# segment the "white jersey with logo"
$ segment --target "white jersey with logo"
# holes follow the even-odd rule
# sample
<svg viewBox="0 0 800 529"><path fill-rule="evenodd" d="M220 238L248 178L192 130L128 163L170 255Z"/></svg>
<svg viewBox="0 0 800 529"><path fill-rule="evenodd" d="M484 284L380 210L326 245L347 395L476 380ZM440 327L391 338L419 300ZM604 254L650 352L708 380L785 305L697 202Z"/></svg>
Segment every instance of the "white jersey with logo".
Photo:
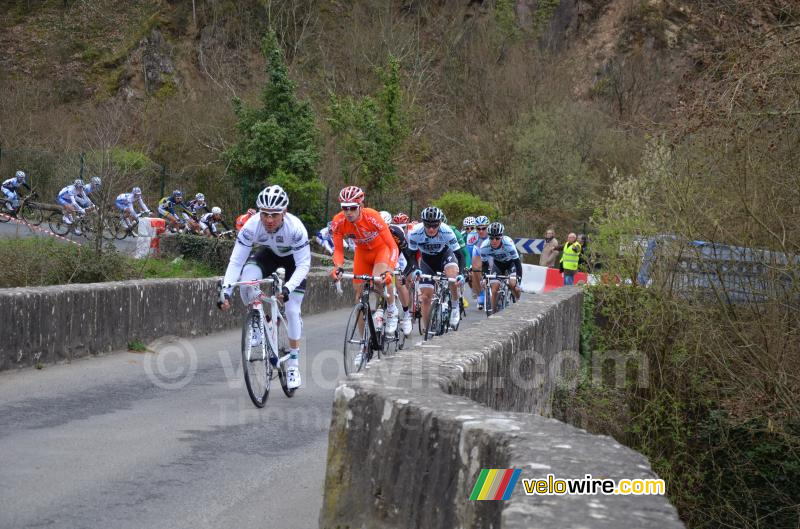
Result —
<svg viewBox="0 0 800 529"><path fill-rule="evenodd" d="M441 253L444 249L449 247L454 253L460 251L460 245L455 234L450 227L444 224L440 225L436 235L431 238L426 234L424 224L420 223L412 228L408 234L408 245L409 249L414 251L419 250L422 254L435 255Z"/></svg>
<svg viewBox="0 0 800 529"><path fill-rule="evenodd" d="M491 258L496 262L506 263L520 258L518 251L512 239L507 236L503 236L502 243L498 248L494 248L491 246L491 242L488 238L479 246L479 253L483 261Z"/></svg>
<svg viewBox="0 0 800 529"><path fill-rule="evenodd" d="M239 278L243 268L255 246L267 247L278 256L282 257L293 255L296 267L295 271L284 285L290 292L297 288L306 277L310 269L311 261L311 256L307 231L301 220L290 213L285 213L282 225L273 233L269 233L264 226L259 215L255 215L248 220L239 232L226 272L223 284L229 285L236 282Z"/></svg>

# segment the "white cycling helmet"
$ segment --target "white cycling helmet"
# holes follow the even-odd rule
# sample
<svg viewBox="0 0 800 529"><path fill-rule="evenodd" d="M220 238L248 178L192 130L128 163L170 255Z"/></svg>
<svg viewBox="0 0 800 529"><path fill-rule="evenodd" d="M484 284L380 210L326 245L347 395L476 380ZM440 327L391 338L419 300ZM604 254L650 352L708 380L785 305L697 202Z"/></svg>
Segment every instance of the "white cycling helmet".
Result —
<svg viewBox="0 0 800 529"><path fill-rule="evenodd" d="M390 212L383 210L385 211L380 211L379 213L381 217L387 225L391 224L392 222L392 216Z"/></svg>
<svg viewBox="0 0 800 529"><path fill-rule="evenodd" d="M16 170L15 176L19 181L24 182L26 179L26 174L24 171L20 170L18 170L17 172Z"/></svg>
<svg viewBox="0 0 800 529"><path fill-rule="evenodd" d="M199 201L200 202L205 202L205 197L203 193L197 193L195 196L195 200Z"/></svg>
<svg viewBox="0 0 800 529"><path fill-rule="evenodd" d="M287 193L279 185L273 185L267 187L259 193L256 203L257 207L261 210L285 211L289 203L289 199Z"/></svg>
<svg viewBox="0 0 800 529"><path fill-rule="evenodd" d="M221 215L222 211L221 208L217 207L212 207L211 212L214 215Z"/></svg>
<svg viewBox="0 0 800 529"><path fill-rule="evenodd" d="M142 193L142 191L140 187L133 187L132 190L132 194L135 196L140 196Z"/></svg>
<svg viewBox="0 0 800 529"><path fill-rule="evenodd" d="M471 216L469 216L464 218L463 222L463 226L466 227L473 227L476 225L476 221L475 217Z"/></svg>
<svg viewBox="0 0 800 529"><path fill-rule="evenodd" d="M101 178L96 176L91 178L91 183L93 187L100 187L102 183Z"/></svg>
<svg viewBox="0 0 800 529"><path fill-rule="evenodd" d="M82 179L76 179L75 181L74 179L73 185L77 188L82 188L84 187L84 183Z"/></svg>
<svg viewBox="0 0 800 529"><path fill-rule="evenodd" d="M475 222L477 226L484 226L488 227L490 223L490 221L488 217L484 215L483 215L475 217Z"/></svg>

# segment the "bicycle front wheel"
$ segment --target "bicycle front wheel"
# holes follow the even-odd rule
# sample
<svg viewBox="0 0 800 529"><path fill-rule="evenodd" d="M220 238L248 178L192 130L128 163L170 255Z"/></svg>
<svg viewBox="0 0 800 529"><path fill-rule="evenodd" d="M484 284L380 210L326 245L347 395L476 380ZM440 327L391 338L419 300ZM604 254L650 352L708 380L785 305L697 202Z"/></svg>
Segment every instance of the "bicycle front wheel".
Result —
<svg viewBox="0 0 800 529"><path fill-rule="evenodd" d="M366 313L362 304L358 304L352 310L346 328L343 351L345 372L348 376L361 370L366 363L370 345L369 342L369 332L368 325L366 321ZM359 330L359 322L361 322L362 328Z"/></svg>
<svg viewBox="0 0 800 529"><path fill-rule="evenodd" d="M434 336L441 334L441 307L438 298L434 298L431 304L428 327L424 336L424 340L427 341Z"/></svg>
<svg viewBox="0 0 800 529"><path fill-rule="evenodd" d="M54 212L50 217L48 221L49 226L52 232L58 235L63 236L67 235L71 229L71 225L64 222L63 215L61 212Z"/></svg>
<svg viewBox="0 0 800 529"><path fill-rule="evenodd" d="M484 310L488 318L492 313L492 297L491 286L487 285L485 289L484 302Z"/></svg>
<svg viewBox="0 0 800 529"><path fill-rule="evenodd" d="M266 349L266 338L259 311L252 309L245 318L242 330L242 340L241 344L243 372L247 390L253 404L259 408L263 408L268 398L271 383L273 368L269 360Z"/></svg>

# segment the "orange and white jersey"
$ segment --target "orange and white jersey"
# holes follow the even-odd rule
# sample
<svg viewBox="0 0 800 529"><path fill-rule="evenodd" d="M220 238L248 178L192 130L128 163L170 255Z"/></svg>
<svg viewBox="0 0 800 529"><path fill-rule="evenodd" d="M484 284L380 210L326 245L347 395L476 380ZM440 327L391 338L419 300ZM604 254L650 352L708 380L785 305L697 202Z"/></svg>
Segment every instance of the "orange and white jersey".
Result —
<svg viewBox="0 0 800 529"><path fill-rule="evenodd" d="M356 244L356 249L374 250L386 246L390 251L391 262L396 265L399 251L388 226L375 209L362 207L359 219L355 222L348 221L343 211L338 213L333 218L330 229L334 244L334 250L333 261L336 266L340 266L344 262L343 239L348 238Z"/></svg>

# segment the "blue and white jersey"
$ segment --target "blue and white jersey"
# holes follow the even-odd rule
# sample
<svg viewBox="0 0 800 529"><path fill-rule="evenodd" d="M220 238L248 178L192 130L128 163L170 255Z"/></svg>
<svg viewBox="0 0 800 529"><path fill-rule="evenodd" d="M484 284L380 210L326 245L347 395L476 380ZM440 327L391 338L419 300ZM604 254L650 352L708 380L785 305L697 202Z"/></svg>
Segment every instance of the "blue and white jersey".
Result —
<svg viewBox="0 0 800 529"><path fill-rule="evenodd" d="M510 262L520 258L519 254L513 241L510 237L504 235L501 245L497 248L491 248L491 242L487 237L479 248L479 254L482 260L486 260L490 258L494 259L495 262Z"/></svg>
<svg viewBox="0 0 800 529"><path fill-rule="evenodd" d="M476 232L472 232L470 235L474 235L472 246L472 257L480 257L480 249L483 243L489 240L488 235L484 238L480 238ZM468 239L467 245L470 244Z"/></svg>
<svg viewBox="0 0 800 529"><path fill-rule="evenodd" d="M58 195L58 199L63 202L75 204L75 199L82 194L77 190L75 185L70 185L61 189Z"/></svg>
<svg viewBox="0 0 800 529"><path fill-rule="evenodd" d="M12 191L16 191L20 187L24 185L17 177L13 177L2 182L2 187L8 189Z"/></svg>
<svg viewBox="0 0 800 529"><path fill-rule="evenodd" d="M408 248L413 251L419 250L422 254L437 255L447 248L453 251L454 253L460 251L460 246L455 234L450 227L444 224L440 225L436 235L431 238L426 234L424 224L420 223L412 228L408 235Z"/></svg>
<svg viewBox="0 0 800 529"><path fill-rule="evenodd" d="M117 208L121 210L125 210L133 207L134 203L138 203L139 206L142 212L149 212L149 210L143 201L141 197L137 200L133 193L122 193L117 196L115 200L115 204Z"/></svg>
<svg viewBox="0 0 800 529"><path fill-rule="evenodd" d="M99 191L99 188L97 188L90 183L84 186L84 194L88 197L94 193L95 192Z"/></svg>

